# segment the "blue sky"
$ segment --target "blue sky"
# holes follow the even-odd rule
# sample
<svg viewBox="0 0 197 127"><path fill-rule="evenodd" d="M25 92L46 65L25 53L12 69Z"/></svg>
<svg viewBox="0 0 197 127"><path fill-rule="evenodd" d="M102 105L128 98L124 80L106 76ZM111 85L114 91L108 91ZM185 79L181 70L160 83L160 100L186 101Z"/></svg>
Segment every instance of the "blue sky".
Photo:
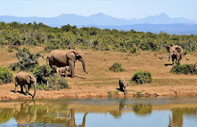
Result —
<svg viewBox="0 0 197 127"><path fill-rule="evenodd" d="M171 17L184 17L190 19L197 20L197 0L0 0L0 15L6 15L22 17L36 16L41 17L55 17L61 14L75 14L79 15L88 16L101 12L108 15L119 18L127 18L125 19L137 18L137 19L146 17L150 15L157 15L161 13L165 13Z"/></svg>

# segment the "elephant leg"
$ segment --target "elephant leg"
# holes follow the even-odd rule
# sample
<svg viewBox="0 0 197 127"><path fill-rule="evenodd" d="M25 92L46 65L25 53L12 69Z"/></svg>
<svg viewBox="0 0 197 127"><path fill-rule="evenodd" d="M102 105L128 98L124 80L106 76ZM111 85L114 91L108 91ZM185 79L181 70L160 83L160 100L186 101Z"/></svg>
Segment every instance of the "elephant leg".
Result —
<svg viewBox="0 0 197 127"><path fill-rule="evenodd" d="M31 85L28 85L28 90L27 92L28 94L31 87Z"/></svg>
<svg viewBox="0 0 197 127"><path fill-rule="evenodd" d="M181 56L179 55L177 55L177 63L179 63L181 59Z"/></svg>
<svg viewBox="0 0 197 127"><path fill-rule="evenodd" d="M123 87L120 83L119 86L120 91L123 91Z"/></svg>
<svg viewBox="0 0 197 127"><path fill-rule="evenodd" d="M172 55L172 65L174 65L174 57Z"/></svg>
<svg viewBox="0 0 197 127"><path fill-rule="evenodd" d="M69 65L71 69L71 77L74 78L75 76L75 74L74 65L76 63L70 60L69 61Z"/></svg>
<svg viewBox="0 0 197 127"><path fill-rule="evenodd" d="M124 87L124 95L126 95L126 87Z"/></svg>
<svg viewBox="0 0 197 127"><path fill-rule="evenodd" d="M24 85L26 92L25 90L25 95L27 95L28 91L27 85Z"/></svg>
<svg viewBox="0 0 197 127"><path fill-rule="evenodd" d="M20 84L21 92L24 93L23 88L22 84L21 86Z"/></svg>
<svg viewBox="0 0 197 127"><path fill-rule="evenodd" d="M18 83L16 81L15 84L15 94L17 91Z"/></svg>

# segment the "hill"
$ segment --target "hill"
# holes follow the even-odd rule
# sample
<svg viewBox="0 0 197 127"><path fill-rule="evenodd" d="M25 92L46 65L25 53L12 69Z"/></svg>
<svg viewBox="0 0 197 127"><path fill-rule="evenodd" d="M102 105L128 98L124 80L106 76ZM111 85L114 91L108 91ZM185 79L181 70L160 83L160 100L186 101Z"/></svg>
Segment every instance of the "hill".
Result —
<svg viewBox="0 0 197 127"><path fill-rule="evenodd" d="M159 33L160 31L172 34L196 34L197 32L196 27L197 29L197 21L191 20L184 18L171 18L167 15L163 13L159 15L144 17L146 18L136 19L129 19L117 18L106 15L102 13L97 13L99 14L95 14L88 17L83 16L74 14L63 14L56 17L25 17L5 16L0 16L0 21L3 22L10 23L15 21L21 23L32 23L34 22L46 24L46 25L54 27L60 27L64 25L70 24L71 25L75 25L79 28L83 27L84 26L91 26L100 28L115 29L128 31L132 29L139 31L147 32L147 31L155 33Z"/></svg>

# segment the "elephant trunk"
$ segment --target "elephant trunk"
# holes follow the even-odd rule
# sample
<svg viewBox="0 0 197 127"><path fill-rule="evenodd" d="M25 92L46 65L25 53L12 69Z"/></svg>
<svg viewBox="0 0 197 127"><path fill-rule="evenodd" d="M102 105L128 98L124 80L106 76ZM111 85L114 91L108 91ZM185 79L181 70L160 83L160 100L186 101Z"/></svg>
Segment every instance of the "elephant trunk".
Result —
<svg viewBox="0 0 197 127"><path fill-rule="evenodd" d="M36 79L33 84L34 88L34 95L33 93L32 98L33 100L36 94Z"/></svg>
<svg viewBox="0 0 197 127"><path fill-rule="evenodd" d="M83 58L80 59L80 60L82 63L83 71L87 74L89 73L86 71L86 67L85 62Z"/></svg>

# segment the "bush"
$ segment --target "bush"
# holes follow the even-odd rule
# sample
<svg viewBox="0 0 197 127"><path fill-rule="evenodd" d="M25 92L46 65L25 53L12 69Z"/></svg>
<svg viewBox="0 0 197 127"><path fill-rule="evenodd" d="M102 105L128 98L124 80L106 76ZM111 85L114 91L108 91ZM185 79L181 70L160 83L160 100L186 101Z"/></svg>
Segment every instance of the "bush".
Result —
<svg viewBox="0 0 197 127"><path fill-rule="evenodd" d="M41 65L43 66L39 66L35 68L34 67L33 73L36 78L37 78L37 82L41 84L46 84L47 82L47 77L48 77L53 74L52 70L49 65Z"/></svg>
<svg viewBox="0 0 197 127"><path fill-rule="evenodd" d="M45 46L44 51L49 52L51 51L59 48L56 44L56 46L52 45L47 45L49 46Z"/></svg>
<svg viewBox="0 0 197 127"><path fill-rule="evenodd" d="M18 70L19 71L30 70L30 71L37 66L38 66L38 58L42 56L39 54L35 54L31 53L28 49L25 48L21 50L19 49L17 54L16 52L16 57L18 60L18 62L10 65L10 68L14 71Z"/></svg>
<svg viewBox="0 0 197 127"><path fill-rule="evenodd" d="M58 81L59 89L68 88L66 89L70 88L66 80L64 79L66 78L60 78Z"/></svg>
<svg viewBox="0 0 197 127"><path fill-rule="evenodd" d="M66 88L70 88L66 80L67 79L65 79L58 75L56 71L57 67L53 65L51 69L49 65L41 65L43 66L39 66L34 69L33 73L37 79L38 84L37 87L38 89L45 90L57 90Z"/></svg>
<svg viewBox="0 0 197 127"><path fill-rule="evenodd" d="M178 64L174 66L173 66L170 71L171 72L173 72L177 74L197 74L196 64L188 64L180 65L182 64Z"/></svg>
<svg viewBox="0 0 197 127"><path fill-rule="evenodd" d="M134 104L133 109L135 113L136 114L142 116L146 115L151 114L152 110L152 105L145 105L139 104L141 105L135 105Z"/></svg>
<svg viewBox="0 0 197 127"><path fill-rule="evenodd" d="M120 66L122 65L118 63L114 63L109 69L110 71L117 72L123 72L124 70L125 69Z"/></svg>
<svg viewBox="0 0 197 127"><path fill-rule="evenodd" d="M0 79L1 83L9 83L13 81L13 73L7 68L0 67Z"/></svg>
<svg viewBox="0 0 197 127"><path fill-rule="evenodd" d="M133 76L131 80L136 82L137 84L141 84L150 83L152 80L152 76L150 72L146 71L137 71Z"/></svg>

